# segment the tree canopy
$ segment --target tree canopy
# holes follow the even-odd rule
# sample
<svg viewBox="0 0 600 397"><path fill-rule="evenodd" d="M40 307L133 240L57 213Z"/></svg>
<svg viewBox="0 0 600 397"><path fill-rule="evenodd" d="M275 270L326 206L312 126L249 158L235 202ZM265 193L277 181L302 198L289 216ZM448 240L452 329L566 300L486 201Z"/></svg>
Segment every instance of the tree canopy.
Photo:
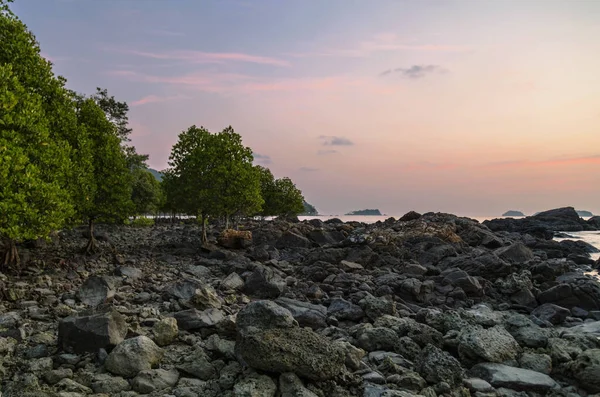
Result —
<svg viewBox="0 0 600 397"><path fill-rule="evenodd" d="M262 216L283 216L296 215L304 211L304 199L301 192L290 179L285 177L276 180L270 170L262 166L254 166L259 175L261 190L261 194L264 200L264 204L260 214Z"/></svg>

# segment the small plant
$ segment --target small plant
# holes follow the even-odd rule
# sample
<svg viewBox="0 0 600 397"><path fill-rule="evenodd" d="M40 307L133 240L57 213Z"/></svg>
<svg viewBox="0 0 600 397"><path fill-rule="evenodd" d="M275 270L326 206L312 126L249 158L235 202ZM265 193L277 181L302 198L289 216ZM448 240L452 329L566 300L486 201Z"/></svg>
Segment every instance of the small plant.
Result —
<svg viewBox="0 0 600 397"><path fill-rule="evenodd" d="M128 225L136 227L145 227L154 226L155 222L153 218L140 217L132 220L127 219L124 223L126 224L124 225Z"/></svg>

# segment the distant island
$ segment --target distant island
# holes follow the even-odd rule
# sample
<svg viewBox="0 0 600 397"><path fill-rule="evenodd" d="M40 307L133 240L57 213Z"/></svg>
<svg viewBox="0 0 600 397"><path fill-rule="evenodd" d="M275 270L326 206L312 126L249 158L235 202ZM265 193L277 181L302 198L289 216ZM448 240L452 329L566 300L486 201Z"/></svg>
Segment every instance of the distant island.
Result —
<svg viewBox="0 0 600 397"><path fill-rule="evenodd" d="M589 211L581 210L576 210L577 214L581 217L592 217L595 215Z"/></svg>
<svg viewBox="0 0 600 397"><path fill-rule="evenodd" d="M376 216L380 216L382 215L380 211L377 209L366 209L362 210L359 210L350 212L344 215L365 215Z"/></svg>
<svg viewBox="0 0 600 397"><path fill-rule="evenodd" d="M512 210L510 210L501 215L507 217L521 217L526 215L520 211Z"/></svg>
<svg viewBox="0 0 600 397"><path fill-rule="evenodd" d="M154 169L150 168L148 168L148 172L149 170L158 181L162 181L163 174L160 172Z"/></svg>
<svg viewBox="0 0 600 397"><path fill-rule="evenodd" d="M319 215L319 214L316 208L312 205L305 201L303 202L304 210L301 214L298 215L303 216L315 216Z"/></svg>

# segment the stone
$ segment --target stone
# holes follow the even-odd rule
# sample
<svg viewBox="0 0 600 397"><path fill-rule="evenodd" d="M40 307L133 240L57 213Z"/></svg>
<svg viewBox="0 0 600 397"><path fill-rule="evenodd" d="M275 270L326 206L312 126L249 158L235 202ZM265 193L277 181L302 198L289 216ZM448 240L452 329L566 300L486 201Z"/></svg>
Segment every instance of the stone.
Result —
<svg viewBox="0 0 600 397"><path fill-rule="evenodd" d="M222 303L216 292L212 286L205 284L201 284L196 289L193 296L190 298L190 302L196 309L203 310L211 308L221 309Z"/></svg>
<svg viewBox="0 0 600 397"><path fill-rule="evenodd" d="M178 312L174 314L179 329L190 331L199 330L207 328L213 328L225 320L225 315L221 310L212 308L201 311L195 309L191 309Z"/></svg>
<svg viewBox="0 0 600 397"><path fill-rule="evenodd" d="M461 360L466 360L472 362L486 362L500 363L509 360L514 360L520 352L520 346L511 334L504 328L500 326L496 326L488 329L477 327L464 331L460 336L459 341L458 352Z"/></svg>
<svg viewBox="0 0 600 397"><path fill-rule="evenodd" d="M65 378L73 378L73 373L72 369L68 368L57 368L59 369L49 371L44 374L44 379L48 384L53 385L57 383L61 380Z"/></svg>
<svg viewBox="0 0 600 397"><path fill-rule="evenodd" d="M395 301L382 297L375 297L371 294L367 294L364 298L359 301L359 305L364 311L367 316L373 321L380 317L384 315L391 315L393 316L397 314Z"/></svg>
<svg viewBox="0 0 600 397"><path fill-rule="evenodd" d="M544 354L530 353L527 352L522 354L519 360L520 367L545 374L550 375L552 371L552 358L548 355Z"/></svg>
<svg viewBox="0 0 600 397"><path fill-rule="evenodd" d="M244 279L238 274L232 271L226 278L221 281L220 288L226 291L237 291L242 290L245 284Z"/></svg>
<svg viewBox="0 0 600 397"><path fill-rule="evenodd" d="M170 317L169 318L165 318L157 322L153 326L152 331L154 342L159 346L165 346L170 344L177 338L179 330L178 331L177 319Z"/></svg>
<svg viewBox="0 0 600 397"><path fill-rule="evenodd" d="M317 395L305 387L301 380L296 374L292 373L284 373L279 376L279 390L281 394L281 397L318 397Z"/></svg>
<svg viewBox="0 0 600 397"><path fill-rule="evenodd" d="M338 320L342 321L346 320L353 321L360 321L365 315L363 309L359 306L340 298L333 299L328 308L327 311L328 316L334 317Z"/></svg>
<svg viewBox="0 0 600 397"><path fill-rule="evenodd" d="M537 392L544 393L554 389L558 389L559 385L548 375L526 369L513 367L502 364L494 363L481 363L474 366L469 372L471 376L479 377L487 381L495 388L506 388L518 391L531 392Z"/></svg>
<svg viewBox="0 0 600 397"><path fill-rule="evenodd" d="M388 351L396 351L400 343L399 336L393 329L382 327L369 327L362 330L358 335L356 339L356 344L361 348L369 352L381 350Z"/></svg>
<svg viewBox="0 0 600 397"><path fill-rule="evenodd" d="M287 298L279 298L274 301L282 307L287 308L301 327L309 327L316 330L327 326L326 320L327 310L326 306L313 304L307 302L303 302Z"/></svg>
<svg viewBox="0 0 600 397"><path fill-rule="evenodd" d="M213 364L212 364L204 350L200 348L195 350L193 353L184 358L184 363L176 367L179 371L202 380L206 381L217 378L218 375L217 370Z"/></svg>
<svg viewBox="0 0 600 397"><path fill-rule="evenodd" d="M179 372L174 369L171 370L159 369L142 370L131 382L132 389L137 392L143 394L148 394L166 389L172 387L174 387L179 379Z"/></svg>
<svg viewBox="0 0 600 397"><path fill-rule="evenodd" d="M254 297L263 299L266 298L278 298L284 290L286 286L285 280L275 273L274 269L260 265L262 266L257 266L246 280L243 291L247 294Z"/></svg>
<svg viewBox="0 0 600 397"><path fill-rule="evenodd" d="M600 349L589 349L580 354L573 362L569 363L569 371L579 382L582 387L591 393L600 393Z"/></svg>
<svg viewBox="0 0 600 397"><path fill-rule="evenodd" d="M272 301L264 300L250 302L237 314L236 323L238 333L243 334L274 328L290 328L298 326L298 324L289 310Z"/></svg>
<svg viewBox="0 0 600 397"><path fill-rule="evenodd" d="M341 268L347 271L355 271L365 269L362 265L358 263L345 260L342 260L340 263Z"/></svg>
<svg viewBox="0 0 600 397"><path fill-rule="evenodd" d="M94 276L87 279L80 288L77 295L81 302L89 306L95 307L111 301L115 294L115 286L113 281L108 277L102 277Z"/></svg>
<svg viewBox="0 0 600 397"><path fill-rule="evenodd" d="M58 344L64 351L77 353L90 352L96 352L102 348L109 349L122 342L127 333L127 324L124 317L115 310L109 312L87 315L73 316L62 319L59 323L58 328Z"/></svg>
<svg viewBox="0 0 600 397"><path fill-rule="evenodd" d="M273 328L240 336L236 345L236 349L241 359L250 367L264 371L278 373L293 372L302 377L313 380L328 380L339 374L344 366L345 358L345 352L340 346L306 328Z"/></svg>
<svg viewBox="0 0 600 397"><path fill-rule="evenodd" d="M495 254L502 259L512 263L518 264L527 262L534 259L534 255L531 249L526 246L521 242L517 242L510 245L510 246L499 248L495 251Z"/></svg>
<svg viewBox="0 0 600 397"><path fill-rule="evenodd" d="M275 397L277 390L277 386L273 380L267 375L251 374L246 376L236 383L233 389L233 393L234 397Z"/></svg>
<svg viewBox="0 0 600 397"><path fill-rule="evenodd" d="M563 323L567 317L571 314L569 310L560 306L550 303L545 303L535 308L531 313L531 315L534 316L543 321L548 321L554 325L558 325Z"/></svg>
<svg viewBox="0 0 600 397"><path fill-rule="evenodd" d="M101 374L96 376L91 385L92 390L96 393L105 393L109 395L115 395L123 391L131 390L131 387L128 381L121 377L115 377L105 374Z"/></svg>
<svg viewBox="0 0 600 397"><path fill-rule="evenodd" d="M285 231L281 237L277 240L275 245L277 249L298 248L309 248L312 246L312 242L307 238L291 231Z"/></svg>
<svg viewBox="0 0 600 397"><path fill-rule="evenodd" d="M144 336L139 336L134 338L128 339L122 342L113 349L109 355L105 363L106 369L112 373L118 375L128 378L135 377L140 371L150 369L159 363L164 353L162 349L155 344L152 340Z"/></svg>
<svg viewBox="0 0 600 397"><path fill-rule="evenodd" d="M445 382L453 386L461 385L464 371L459 362L452 356L448 353L430 344L423 349L423 350L416 367L421 376L430 383L434 383Z"/></svg>
<svg viewBox="0 0 600 397"><path fill-rule="evenodd" d="M116 269L115 274L119 276L125 277L129 279L134 280L140 279L143 275L143 271L139 269L134 267L128 266L123 266Z"/></svg>

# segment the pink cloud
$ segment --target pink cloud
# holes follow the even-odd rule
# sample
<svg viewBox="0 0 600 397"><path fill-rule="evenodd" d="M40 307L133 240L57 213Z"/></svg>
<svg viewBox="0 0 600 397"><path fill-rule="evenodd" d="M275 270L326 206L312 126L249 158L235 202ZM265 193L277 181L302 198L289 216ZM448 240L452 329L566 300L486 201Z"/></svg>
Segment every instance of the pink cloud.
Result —
<svg viewBox="0 0 600 397"><path fill-rule="evenodd" d="M161 97L154 95L148 95L136 101L131 102L130 105L133 106L138 106L151 103L155 103L164 102L172 100L183 99L189 99L190 97L182 95L169 96Z"/></svg>
<svg viewBox="0 0 600 397"><path fill-rule="evenodd" d="M536 161L520 160L488 164L488 167L497 168L520 167L518 168L527 167L552 167L565 166L588 165L600 165L600 155L593 156L590 156L574 158L560 159L555 159Z"/></svg>
<svg viewBox="0 0 600 397"><path fill-rule="evenodd" d="M120 51L134 55L147 58L175 61L183 61L193 63L217 63L234 62L251 63L285 67L290 66L289 62L285 60L269 57L240 53L217 53L197 51L187 50L179 50L164 52L151 52L132 50Z"/></svg>
<svg viewBox="0 0 600 397"><path fill-rule="evenodd" d="M472 51L472 47L463 45L417 44L412 44L402 40L395 33L381 33L374 35L371 39L361 41L351 48L339 49L326 49L321 51L304 53L288 53L287 55L298 58L320 56L358 57L364 57L376 52L411 51L442 52L467 52Z"/></svg>

